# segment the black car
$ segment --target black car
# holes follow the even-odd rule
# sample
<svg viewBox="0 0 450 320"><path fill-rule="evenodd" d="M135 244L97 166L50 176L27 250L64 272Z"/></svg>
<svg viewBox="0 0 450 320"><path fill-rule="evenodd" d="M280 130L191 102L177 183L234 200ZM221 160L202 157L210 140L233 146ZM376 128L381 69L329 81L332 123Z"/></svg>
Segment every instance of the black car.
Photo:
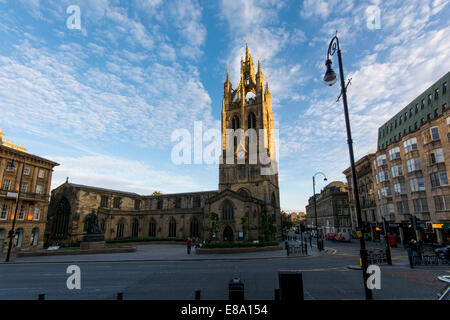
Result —
<svg viewBox="0 0 450 320"><path fill-rule="evenodd" d="M448 245L443 247L437 248L433 251L440 257L438 258L450 260L450 245Z"/></svg>

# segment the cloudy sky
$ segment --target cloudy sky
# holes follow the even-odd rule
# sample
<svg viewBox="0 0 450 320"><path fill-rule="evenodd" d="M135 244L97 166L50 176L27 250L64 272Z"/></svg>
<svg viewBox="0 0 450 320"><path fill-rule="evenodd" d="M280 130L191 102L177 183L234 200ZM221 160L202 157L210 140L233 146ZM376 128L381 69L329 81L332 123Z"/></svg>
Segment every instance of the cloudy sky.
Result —
<svg viewBox="0 0 450 320"><path fill-rule="evenodd" d="M147 194L159 189L164 193L216 190L218 183L218 166L209 164L176 165L171 159L171 151L176 143L170 140L175 129L186 129L193 133L194 121L201 121L204 128L219 128L226 64L230 63L230 76L234 89L239 77L239 60L244 51L246 36L252 56L260 58L262 69L271 91L275 122L279 132L279 169L281 208L287 210L303 210L312 191L312 174L323 171L330 180L345 180L342 171L349 166L342 102L336 102L340 86L326 87L322 82L328 44L337 29L342 51L345 76L352 79L348 95L356 158L376 150L377 128L391 117L450 69L450 40L449 0L374 1L332 0L221 0L129 0L0 0L0 126L7 139L25 144L29 152L61 163L55 168L52 188L60 185L68 177L71 182ZM80 7L80 28L69 28L67 20L75 13L67 8L72 5ZM368 19L374 8L380 10L379 20ZM316 189L324 188L325 182L319 181ZM336 57L333 66L338 69Z"/></svg>

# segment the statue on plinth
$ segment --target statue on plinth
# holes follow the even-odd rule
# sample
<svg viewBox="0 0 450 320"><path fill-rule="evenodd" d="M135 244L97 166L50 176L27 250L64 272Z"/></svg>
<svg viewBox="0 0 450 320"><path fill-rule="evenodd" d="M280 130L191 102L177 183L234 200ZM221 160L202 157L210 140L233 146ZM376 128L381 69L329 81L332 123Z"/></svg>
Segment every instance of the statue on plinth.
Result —
<svg viewBox="0 0 450 320"><path fill-rule="evenodd" d="M85 233L82 240L81 245L82 247L86 247L86 243L93 243L95 242L100 244L96 245L104 247L104 234L100 227L98 225L98 219L94 209L93 209L91 213L86 216L84 220L84 231ZM88 246L90 247L94 244L90 245Z"/></svg>

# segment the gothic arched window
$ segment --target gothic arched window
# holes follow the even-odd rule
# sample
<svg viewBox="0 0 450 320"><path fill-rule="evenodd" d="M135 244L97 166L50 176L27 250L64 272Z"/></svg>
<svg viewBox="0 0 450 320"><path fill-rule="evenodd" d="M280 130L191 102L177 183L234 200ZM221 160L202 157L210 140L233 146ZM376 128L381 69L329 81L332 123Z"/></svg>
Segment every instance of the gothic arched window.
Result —
<svg viewBox="0 0 450 320"><path fill-rule="evenodd" d="M69 224L71 211L69 201L64 196L59 202L57 206L56 215L52 218L54 219L53 223L52 230L53 237L58 238L63 238L67 236L69 231Z"/></svg>
<svg viewBox="0 0 450 320"><path fill-rule="evenodd" d="M167 236L172 237L176 237L176 220L172 217L169 223L169 235Z"/></svg>
<svg viewBox="0 0 450 320"><path fill-rule="evenodd" d="M139 223L138 219L135 218L133 221L132 226L132 236L133 238L137 238L139 234Z"/></svg>
<svg viewBox="0 0 450 320"><path fill-rule="evenodd" d="M248 116L248 126L249 130L251 128L255 129L256 127L256 117L254 113L252 111Z"/></svg>
<svg viewBox="0 0 450 320"><path fill-rule="evenodd" d="M190 236L193 237L199 237L199 223L197 219L197 218L194 217L191 221L190 226Z"/></svg>
<svg viewBox="0 0 450 320"><path fill-rule="evenodd" d="M230 220L234 219L234 207L233 203L229 200L227 200L223 203L222 208L222 220Z"/></svg>
<svg viewBox="0 0 450 320"><path fill-rule="evenodd" d="M124 223L122 219L117 225L116 238L119 239L123 238L124 236Z"/></svg>
<svg viewBox="0 0 450 320"><path fill-rule="evenodd" d="M148 232L149 237L155 237L156 235L156 221L152 218L149 224L149 234Z"/></svg>
<svg viewBox="0 0 450 320"><path fill-rule="evenodd" d="M235 115L232 120L232 129L235 130L239 129L241 127L240 124L240 120L238 116L236 115Z"/></svg>

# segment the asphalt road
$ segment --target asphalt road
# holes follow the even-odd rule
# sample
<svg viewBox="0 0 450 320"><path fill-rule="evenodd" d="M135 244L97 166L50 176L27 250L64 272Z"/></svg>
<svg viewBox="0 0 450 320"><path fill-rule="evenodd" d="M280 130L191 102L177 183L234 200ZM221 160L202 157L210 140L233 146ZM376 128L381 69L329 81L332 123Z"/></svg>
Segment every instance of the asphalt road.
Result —
<svg viewBox="0 0 450 320"><path fill-rule="evenodd" d="M277 258L258 260L222 261L125 262L77 263L81 270L81 289L68 290L65 282L69 276L66 272L69 263L45 263L0 265L0 299L36 299L39 293L46 293L46 299L115 299L117 292L124 292L124 299L173 299L190 300L194 299L194 290L201 290L201 298L224 300L228 299L228 281L237 275L245 283L245 299L273 300L274 290L278 288L278 270L301 270L303 274L304 294L306 299L364 299L362 271L347 269L348 265L359 263L359 257L351 254L357 246L350 244L333 253L313 257ZM374 290L374 299L435 299L437 292L443 287L437 279L438 275L449 274L449 268L410 269L405 265L381 267L381 290ZM339 256L339 252L346 253Z"/></svg>

